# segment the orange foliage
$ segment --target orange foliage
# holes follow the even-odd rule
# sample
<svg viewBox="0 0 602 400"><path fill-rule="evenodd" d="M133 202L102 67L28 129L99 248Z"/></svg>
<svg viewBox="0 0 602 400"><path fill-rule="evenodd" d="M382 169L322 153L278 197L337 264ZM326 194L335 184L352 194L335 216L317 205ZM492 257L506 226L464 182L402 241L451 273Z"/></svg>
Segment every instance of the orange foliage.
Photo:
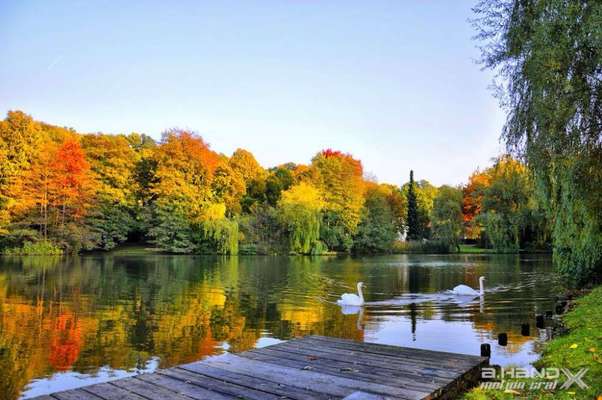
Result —
<svg viewBox="0 0 602 400"><path fill-rule="evenodd" d="M90 171L90 167L87 161L79 143L73 140L67 140L59 147L55 157L50 166L52 177L49 183L50 187L50 191L55 193L57 204L62 206L67 205L73 206L73 215L79 217L83 215L86 200L88 199L88 189L91 182Z"/></svg>
<svg viewBox="0 0 602 400"><path fill-rule="evenodd" d="M163 135L163 142L159 148L158 155L159 159L164 163L183 171L189 171L195 168L204 169L207 173L207 177L211 177L217 167L220 163L220 158L218 154L211 150L208 144L197 134L187 131L169 131Z"/></svg>
<svg viewBox="0 0 602 400"><path fill-rule="evenodd" d="M478 237L478 227L474 226L476 216L481 212L484 189L490 185L491 181L490 174L486 172L481 172L477 170L470 176L469 181L463 189L463 217L466 228L467 237L472 238Z"/></svg>
<svg viewBox="0 0 602 400"><path fill-rule="evenodd" d="M352 155L348 153L342 153L341 151L329 149L322 150L319 154L325 158L337 158L349 164L353 165L356 175L361 176L363 175L363 168L362 164L360 160L354 159Z"/></svg>
<svg viewBox="0 0 602 400"><path fill-rule="evenodd" d="M78 220L84 216L94 193L95 183L92 178L90 168L79 142L69 138L59 145L50 141L43 143L39 155L33 163L27 174L23 190L20 196L20 211L25 212L33 209L39 214L35 224L40 226L45 238L49 226L62 226L66 223Z"/></svg>

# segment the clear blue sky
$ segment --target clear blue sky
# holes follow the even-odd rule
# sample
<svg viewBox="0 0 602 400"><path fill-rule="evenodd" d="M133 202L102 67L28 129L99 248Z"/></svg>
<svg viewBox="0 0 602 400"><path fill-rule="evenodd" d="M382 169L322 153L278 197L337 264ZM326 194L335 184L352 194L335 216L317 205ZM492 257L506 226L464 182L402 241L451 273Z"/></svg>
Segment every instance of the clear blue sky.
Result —
<svg viewBox="0 0 602 400"><path fill-rule="evenodd" d="M503 149L498 140L504 116L488 88L493 77L474 63L479 54L471 38L474 32L467 21L473 1L456 0L422 1L195 1L0 1L0 112L18 108L41 120L87 132L127 133L137 131L158 138L163 130L174 127L189 128L199 132L216 151L231 154L238 146L250 150L265 167L291 161L306 164L317 151L329 147L349 152L363 161L365 169L377 176L380 182L400 183L406 181L412 167L418 179L426 178L436 184L464 182L477 165L483 167Z"/></svg>

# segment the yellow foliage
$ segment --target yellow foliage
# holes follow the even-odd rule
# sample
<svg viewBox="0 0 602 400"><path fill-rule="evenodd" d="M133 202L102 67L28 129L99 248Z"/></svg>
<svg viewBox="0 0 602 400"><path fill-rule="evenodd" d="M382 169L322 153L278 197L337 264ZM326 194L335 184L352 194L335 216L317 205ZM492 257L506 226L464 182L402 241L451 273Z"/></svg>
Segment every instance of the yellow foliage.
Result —
<svg viewBox="0 0 602 400"><path fill-rule="evenodd" d="M322 195L319 189L309 183L301 182L283 193L280 202L281 206L294 205L301 205L314 210L321 210L325 205Z"/></svg>
<svg viewBox="0 0 602 400"><path fill-rule="evenodd" d="M210 203L204 207L204 211L202 217L202 221L215 221L220 220L225 218L226 207L224 203Z"/></svg>

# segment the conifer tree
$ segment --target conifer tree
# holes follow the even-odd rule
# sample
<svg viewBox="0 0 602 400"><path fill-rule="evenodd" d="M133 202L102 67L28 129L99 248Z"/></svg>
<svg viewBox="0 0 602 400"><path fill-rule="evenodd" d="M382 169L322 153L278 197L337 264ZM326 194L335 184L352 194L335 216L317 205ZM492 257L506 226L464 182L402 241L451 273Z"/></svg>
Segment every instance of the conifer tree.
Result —
<svg viewBox="0 0 602 400"><path fill-rule="evenodd" d="M415 184L413 174L413 169L410 172L410 181L408 190L407 195L408 213L407 218L407 236L409 240L415 240L420 238L420 230L419 226L418 213L417 201L415 189Z"/></svg>

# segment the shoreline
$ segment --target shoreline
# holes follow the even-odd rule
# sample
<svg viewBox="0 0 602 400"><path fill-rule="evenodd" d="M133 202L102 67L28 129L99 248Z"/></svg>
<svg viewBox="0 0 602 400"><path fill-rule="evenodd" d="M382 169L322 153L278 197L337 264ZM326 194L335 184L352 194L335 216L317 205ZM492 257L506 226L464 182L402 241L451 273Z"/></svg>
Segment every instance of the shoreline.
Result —
<svg viewBox="0 0 602 400"><path fill-rule="evenodd" d="M574 292L558 299L566 303L563 307L565 312L561 315L553 339L544 344L540 357L531 367L540 371L544 370L555 371L565 369L572 377L587 369L580 378L587 387L583 387L575 382L570 387L563 390L562 385L566 383L569 375L560 372L555 389L545 388L545 384L552 381L542 379L536 376L495 380L502 383L502 387L491 388L479 387L473 389L464 395L463 400L485 400L512 399L518 397L525 399L599 399L602 392L602 327L602 286L598 286L588 291L581 291L579 297L573 298Z"/></svg>

